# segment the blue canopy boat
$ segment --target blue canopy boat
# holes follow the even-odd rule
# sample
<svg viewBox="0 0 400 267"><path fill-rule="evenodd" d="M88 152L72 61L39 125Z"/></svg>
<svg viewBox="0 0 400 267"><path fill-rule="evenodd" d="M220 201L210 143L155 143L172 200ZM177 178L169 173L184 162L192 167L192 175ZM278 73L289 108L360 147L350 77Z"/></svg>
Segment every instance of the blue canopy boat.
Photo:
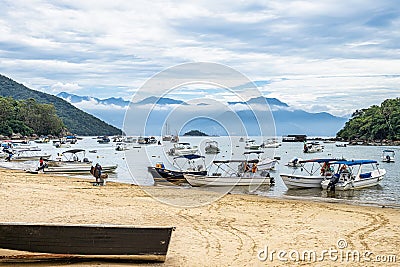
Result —
<svg viewBox="0 0 400 267"><path fill-rule="evenodd" d="M378 168L378 162L374 160L355 160L347 161L343 160L331 163L331 165L337 168L335 173L331 179L324 180L321 184L323 189L338 190L342 190L359 189L373 186L378 185L383 178L387 170Z"/></svg>
<svg viewBox="0 0 400 267"><path fill-rule="evenodd" d="M279 174L288 189L313 188L321 188L321 182L332 177L333 171L331 168L330 163L338 161L338 159L330 158L316 158L318 159L300 160L298 162L299 168L294 168L292 174L285 173Z"/></svg>

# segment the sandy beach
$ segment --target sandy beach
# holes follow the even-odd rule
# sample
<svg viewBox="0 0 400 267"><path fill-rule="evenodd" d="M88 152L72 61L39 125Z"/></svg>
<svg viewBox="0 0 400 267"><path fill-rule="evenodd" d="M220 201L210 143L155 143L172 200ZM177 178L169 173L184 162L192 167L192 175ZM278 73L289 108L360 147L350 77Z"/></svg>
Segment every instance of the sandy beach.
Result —
<svg viewBox="0 0 400 267"><path fill-rule="evenodd" d="M173 232L167 257L165 263L150 263L159 266L291 266L295 265L312 266L396 266L400 260L400 210L390 208L357 206L340 203L323 203L285 199L274 199L258 196L229 194L222 197L216 193L202 190L168 188L160 186L143 188L133 185L108 182L106 186L101 187L92 185L89 180L40 174L36 175L12 170L0 169L0 193L1 205L0 222L60 223L71 224L119 224L143 226L173 226L177 229ZM145 265L139 263L98 262L50 263L44 264L49 266L69 264L73 266L120 266ZM180 208L180 203L193 203L203 199L215 200L209 204L194 208ZM24 253L2 249L0 253L0 258ZM159 199L165 199L176 204L176 206L163 203ZM360 257L355 256L354 252L359 253Z"/></svg>

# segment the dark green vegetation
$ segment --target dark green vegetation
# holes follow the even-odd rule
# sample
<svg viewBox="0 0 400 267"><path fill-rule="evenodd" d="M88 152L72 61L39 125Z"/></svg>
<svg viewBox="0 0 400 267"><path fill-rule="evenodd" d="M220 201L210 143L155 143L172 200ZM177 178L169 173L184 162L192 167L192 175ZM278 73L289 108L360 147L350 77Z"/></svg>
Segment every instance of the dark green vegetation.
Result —
<svg viewBox="0 0 400 267"><path fill-rule="evenodd" d="M0 96L7 97L11 97L16 100L20 100L35 99L37 103L54 105L56 115L60 118L65 126L71 133L79 135L90 135L94 136L101 135L119 135L123 132L121 130L104 122L97 118L75 107L66 101L55 96L30 89L0 74ZM52 133L44 133L48 135ZM39 124L37 127L41 127Z"/></svg>
<svg viewBox="0 0 400 267"><path fill-rule="evenodd" d="M61 119L56 114L54 106L50 104L39 104L33 99L22 100L18 101L8 97L9 98L0 97L0 134L6 136L10 136L14 133L15 134L19 133L24 136L29 136L33 134L42 135L58 135L62 132L64 125Z"/></svg>
<svg viewBox="0 0 400 267"><path fill-rule="evenodd" d="M345 124L344 128L337 133L337 137L347 140L358 140L356 139L365 140L400 140L400 97L395 99L386 99L380 106L374 105L366 109L358 110L354 112L351 119Z"/></svg>
<svg viewBox="0 0 400 267"><path fill-rule="evenodd" d="M192 130L190 131L185 133L184 136L208 136L208 135L198 130Z"/></svg>

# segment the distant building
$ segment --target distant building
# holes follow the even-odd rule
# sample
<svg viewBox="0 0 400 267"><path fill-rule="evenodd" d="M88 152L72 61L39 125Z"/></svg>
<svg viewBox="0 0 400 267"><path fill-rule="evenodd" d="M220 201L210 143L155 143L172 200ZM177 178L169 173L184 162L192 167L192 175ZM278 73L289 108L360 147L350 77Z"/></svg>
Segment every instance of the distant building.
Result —
<svg viewBox="0 0 400 267"><path fill-rule="evenodd" d="M307 141L307 136L305 135L286 135L288 136L283 136L282 138L282 142L303 142Z"/></svg>

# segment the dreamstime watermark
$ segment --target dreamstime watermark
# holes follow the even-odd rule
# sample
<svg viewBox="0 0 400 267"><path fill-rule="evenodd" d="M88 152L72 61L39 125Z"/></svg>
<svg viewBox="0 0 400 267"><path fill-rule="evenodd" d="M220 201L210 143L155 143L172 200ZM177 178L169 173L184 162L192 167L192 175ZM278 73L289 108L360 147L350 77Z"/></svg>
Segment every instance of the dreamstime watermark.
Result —
<svg viewBox="0 0 400 267"><path fill-rule="evenodd" d="M287 250L271 249L266 245L257 252L257 259L263 262L267 261L274 262L272 261L291 262L320 262L327 261L348 263L355 262L360 263L364 262L379 263L395 263L397 260L397 256L393 254L376 254L369 250L353 250L348 248L348 242L344 239L339 239L336 244L336 246L328 249L319 250L312 250L304 249L300 250L294 249Z"/></svg>

